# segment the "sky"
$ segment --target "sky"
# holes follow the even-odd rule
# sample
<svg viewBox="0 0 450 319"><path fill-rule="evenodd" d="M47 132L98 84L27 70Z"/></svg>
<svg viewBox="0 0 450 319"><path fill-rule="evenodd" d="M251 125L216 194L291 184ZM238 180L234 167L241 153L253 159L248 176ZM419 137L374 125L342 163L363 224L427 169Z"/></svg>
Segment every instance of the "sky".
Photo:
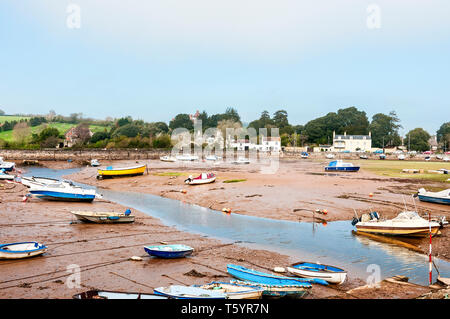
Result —
<svg viewBox="0 0 450 319"><path fill-rule="evenodd" d="M0 108L7 113L46 113L53 109L59 114L82 113L86 117L98 118L130 116L147 121L169 121L178 113L192 113L205 110L208 114L223 113L227 107L235 107L245 123L258 118L264 109L272 113L280 109L287 110L290 124L305 124L310 120L352 105L366 112L370 120L374 114L395 110L403 125L400 134L420 126L433 135L442 123L450 121L450 2L446 0L371 0L324 0L310 1L288 0L158 0L101 1L91 0L1 0L0 5Z"/></svg>

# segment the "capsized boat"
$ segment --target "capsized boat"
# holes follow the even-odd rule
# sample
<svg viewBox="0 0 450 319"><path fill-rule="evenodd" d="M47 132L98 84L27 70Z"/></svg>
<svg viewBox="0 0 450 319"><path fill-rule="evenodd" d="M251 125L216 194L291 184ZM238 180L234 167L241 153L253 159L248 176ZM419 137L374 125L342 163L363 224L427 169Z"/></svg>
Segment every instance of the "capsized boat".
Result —
<svg viewBox="0 0 450 319"><path fill-rule="evenodd" d="M73 295L73 299L171 299L165 296L154 294L134 292L128 292L110 291L90 290L77 294Z"/></svg>
<svg viewBox="0 0 450 319"><path fill-rule="evenodd" d="M102 212L80 211L70 211L79 220L84 222L103 223L129 223L134 222L135 216L131 214L131 210L127 209L124 213L112 212Z"/></svg>
<svg viewBox="0 0 450 319"><path fill-rule="evenodd" d="M440 234L439 229L442 226L437 222L431 221L431 222L419 216L417 212L411 211L405 211L398 214L398 216L390 220L381 220L376 212L373 212L369 214L363 214L359 219L355 218L353 219L352 224L356 227L358 232L364 232L388 235L409 236L429 236L430 228L432 235Z"/></svg>
<svg viewBox="0 0 450 319"><path fill-rule="evenodd" d="M166 162L175 162L178 160L174 157L170 156L164 156L160 157L160 160Z"/></svg>
<svg viewBox="0 0 450 319"><path fill-rule="evenodd" d="M143 175L147 168L147 165L143 164L145 165L141 165L126 167L118 168L114 168L111 166L106 167L106 169L98 169L97 174L97 179L107 178L118 177L132 176Z"/></svg>
<svg viewBox="0 0 450 319"><path fill-rule="evenodd" d="M32 195L42 199L57 201L72 201L91 202L95 199L97 195L95 189L84 189L80 187L67 182L62 182L58 184L39 185L35 185L31 184L29 190Z"/></svg>
<svg viewBox="0 0 450 319"><path fill-rule="evenodd" d="M303 283L298 284L294 285L279 285L265 284L247 281L235 280L230 280L230 283L235 283L244 286L246 285L252 287L259 287L263 289L263 293L262 294L263 298L292 298L299 299L304 297L308 295L310 290L311 290L312 286L311 284Z"/></svg>
<svg viewBox="0 0 450 319"><path fill-rule="evenodd" d="M341 284L345 281L347 274L345 270L338 268L334 266L318 264L319 263L300 262L291 265L290 267L287 267L288 272L294 275L299 276L305 278L319 278L333 284Z"/></svg>
<svg viewBox="0 0 450 319"><path fill-rule="evenodd" d="M203 289L212 290L224 293L227 297L227 299L260 299L264 290L262 287L253 286L249 285L243 285L236 283L216 282L212 282L207 284L201 285L193 285L193 287L198 287Z"/></svg>
<svg viewBox="0 0 450 319"><path fill-rule="evenodd" d="M213 173L203 173L196 177L194 178L191 174L185 181L186 184L193 185L206 184L214 182L216 179L216 175Z"/></svg>
<svg viewBox="0 0 450 319"><path fill-rule="evenodd" d="M186 245L178 244L174 244L172 245L162 245L148 246L144 246L144 249L149 255L158 257L163 258L180 258L185 257L191 255L194 249L191 247Z"/></svg>
<svg viewBox="0 0 450 319"><path fill-rule="evenodd" d="M13 162L5 162L3 159L3 157L0 157L0 170L10 171L14 170L15 166L15 163Z"/></svg>
<svg viewBox="0 0 450 319"><path fill-rule="evenodd" d="M450 205L450 189L445 190L438 192L431 192L427 191L423 188L418 189L417 197L418 196L420 201L436 203L441 204L445 204Z"/></svg>
<svg viewBox="0 0 450 319"><path fill-rule="evenodd" d="M176 299L227 299L227 295L221 291L217 291L208 289L203 289L198 287L188 286L173 285L166 287L159 287L154 289L154 294L170 297Z"/></svg>
<svg viewBox="0 0 450 319"><path fill-rule="evenodd" d="M341 160L337 160L329 163L328 166L325 167L325 171L338 171L353 172L357 172L360 168L359 166L355 166L351 163L344 162Z"/></svg>
<svg viewBox="0 0 450 319"><path fill-rule="evenodd" d="M234 277L240 280L272 285L298 285L303 284L308 285L312 283L327 285L329 284L325 280L317 278L312 279L310 278L305 278L289 277L271 274L258 271L251 269L246 268L240 265L228 264L227 267L227 272Z"/></svg>
<svg viewBox="0 0 450 319"><path fill-rule="evenodd" d="M18 259L36 256L43 254L47 250L46 246L37 242L20 242L16 243L9 243L0 245L0 259Z"/></svg>

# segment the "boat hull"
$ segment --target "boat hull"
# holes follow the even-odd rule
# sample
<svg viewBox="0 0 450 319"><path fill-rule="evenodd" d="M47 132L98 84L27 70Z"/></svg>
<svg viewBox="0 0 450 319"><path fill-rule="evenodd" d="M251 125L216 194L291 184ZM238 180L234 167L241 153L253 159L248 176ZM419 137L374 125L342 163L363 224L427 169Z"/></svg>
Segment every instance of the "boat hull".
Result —
<svg viewBox="0 0 450 319"><path fill-rule="evenodd" d="M99 223L129 223L134 222L135 218L134 216L118 215L97 215L81 214L74 212L71 213L76 216L77 219L84 222Z"/></svg>
<svg viewBox="0 0 450 319"><path fill-rule="evenodd" d="M40 190L30 190L30 193L35 196L42 199L53 201L59 201L88 202L92 202L95 198L95 194L79 194L59 192Z"/></svg>
<svg viewBox="0 0 450 319"><path fill-rule="evenodd" d="M341 269L331 266L325 265L318 265L307 263L296 263L287 268L288 272L294 275L304 278L319 278L333 284L342 284L346 280L347 272ZM304 265L312 265L306 269L300 267ZM333 268L337 271L332 271Z"/></svg>
<svg viewBox="0 0 450 319"><path fill-rule="evenodd" d="M356 227L358 232L364 232L368 233L388 235L403 236L407 236L420 237L429 236L429 226L417 227L398 227L384 226L358 225L357 223ZM433 236L439 234L439 230L440 226L431 226L431 232Z"/></svg>
<svg viewBox="0 0 450 319"><path fill-rule="evenodd" d="M325 167L325 171L336 171L351 172L355 172L359 171L360 167Z"/></svg>
<svg viewBox="0 0 450 319"><path fill-rule="evenodd" d="M450 198L442 198L430 196L421 195L419 194L418 196L420 201L435 203L441 204L450 205Z"/></svg>
<svg viewBox="0 0 450 319"><path fill-rule="evenodd" d="M47 247L43 245L40 245L34 249L18 250L7 250L6 247L9 246L13 247L13 246L17 245L30 244L34 244L34 242L26 242L22 243L16 243L6 244L0 245L0 259L19 259L37 256L42 254L46 252L47 251Z"/></svg>
<svg viewBox="0 0 450 319"><path fill-rule="evenodd" d="M197 287L182 286L174 285L169 287L159 287L154 289L154 293L158 295L165 296L176 299L225 299L228 297L222 293L216 292L213 290L202 289Z"/></svg>
<svg viewBox="0 0 450 319"><path fill-rule="evenodd" d="M145 251L151 256L155 256L155 257L171 259L176 258L181 258L186 257L192 254L193 252L193 248L187 246L180 248L182 249L170 250L163 250L159 248L162 246L147 246L149 247L144 247Z"/></svg>
<svg viewBox="0 0 450 319"><path fill-rule="evenodd" d="M195 179L188 182L187 183L187 184L192 185L197 185L213 183L216 179L216 177L212 177L214 178L204 179Z"/></svg>
<svg viewBox="0 0 450 319"><path fill-rule="evenodd" d="M90 290L73 296L73 299L169 299L169 298L161 295L142 293L126 292L110 291L106 291Z"/></svg>
<svg viewBox="0 0 450 319"><path fill-rule="evenodd" d="M248 285L242 285L235 283L218 282L214 282L204 285L194 285L194 287L222 292L227 295L227 299L260 299L264 290L263 288L255 286Z"/></svg>
<svg viewBox="0 0 450 319"><path fill-rule="evenodd" d="M231 280L230 282L239 284L244 285L260 287L263 289L262 296L264 298L276 299L281 298L286 298L299 299L304 297L308 295L311 288L311 286L287 285L270 285L251 282L247 281Z"/></svg>
<svg viewBox="0 0 450 319"><path fill-rule="evenodd" d="M98 172L97 177L105 178L120 177L127 177L132 176L143 175L147 167L148 166L144 165L142 166L130 168L110 169L111 170L105 169L98 169Z"/></svg>

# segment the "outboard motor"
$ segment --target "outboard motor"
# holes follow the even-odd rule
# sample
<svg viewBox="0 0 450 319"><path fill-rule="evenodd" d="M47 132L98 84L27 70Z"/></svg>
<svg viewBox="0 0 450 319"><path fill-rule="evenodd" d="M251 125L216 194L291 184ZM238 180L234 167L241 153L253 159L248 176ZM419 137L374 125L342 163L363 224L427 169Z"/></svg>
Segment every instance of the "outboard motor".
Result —
<svg viewBox="0 0 450 319"><path fill-rule="evenodd" d="M124 214L127 216L131 214L131 210L129 209L127 209Z"/></svg>
<svg viewBox="0 0 450 319"><path fill-rule="evenodd" d="M351 224L353 225L351 226L355 226L359 221L359 218L358 220L355 216L352 220Z"/></svg>

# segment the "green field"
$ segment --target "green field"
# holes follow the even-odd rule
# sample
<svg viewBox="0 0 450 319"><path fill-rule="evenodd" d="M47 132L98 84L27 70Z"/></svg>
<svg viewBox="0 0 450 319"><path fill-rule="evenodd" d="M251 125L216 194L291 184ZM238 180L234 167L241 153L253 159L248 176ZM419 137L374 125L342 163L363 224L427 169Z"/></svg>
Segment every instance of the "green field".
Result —
<svg viewBox="0 0 450 319"><path fill-rule="evenodd" d="M0 118L0 124L5 122L7 121L9 122L14 121L20 121L22 119L28 119L31 117L19 116L9 116L1 115Z"/></svg>
<svg viewBox="0 0 450 319"><path fill-rule="evenodd" d="M57 128L61 134L63 134L69 130L71 128L77 126L77 124L61 123L46 123L31 128L31 133L39 133L45 126ZM0 139L2 139L9 142L14 140L13 139L13 130L9 130L9 131L0 132ZM90 127L91 131L95 133L96 132L102 131L106 128L105 126L93 125L88 126Z"/></svg>

